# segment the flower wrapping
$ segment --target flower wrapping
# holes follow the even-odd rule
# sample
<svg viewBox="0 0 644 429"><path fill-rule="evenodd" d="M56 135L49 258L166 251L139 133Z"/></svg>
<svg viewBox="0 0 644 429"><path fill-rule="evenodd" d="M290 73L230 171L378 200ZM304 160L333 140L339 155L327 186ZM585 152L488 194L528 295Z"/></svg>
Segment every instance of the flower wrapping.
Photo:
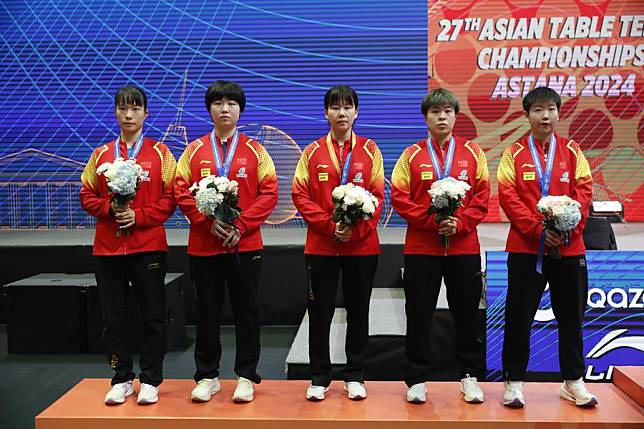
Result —
<svg viewBox="0 0 644 429"><path fill-rule="evenodd" d="M194 183L190 190L195 197L196 205L197 209L203 214L208 217L230 224L240 216L241 209L238 205L238 182L224 177L211 175L200 180L199 183Z"/></svg>
<svg viewBox="0 0 644 429"><path fill-rule="evenodd" d="M574 230L581 220L581 204L577 201L565 195L559 196L550 196L542 197L537 204L537 211L545 217L542 222L543 226L547 229L563 236L564 245L568 245L570 231ZM557 259L561 258L558 247L552 248L551 257Z"/></svg>
<svg viewBox="0 0 644 429"><path fill-rule="evenodd" d="M470 189L470 185L464 181L458 180L452 177L448 177L434 182L428 192L430 194L431 202L428 212L430 214L436 214L435 221L439 223L453 215L458 207L463 206L463 200L466 194ZM445 248L449 248L449 237L441 234L441 242Z"/></svg>
<svg viewBox="0 0 644 429"><path fill-rule="evenodd" d="M378 199L368 191L362 187L349 182L348 184L337 186L332 193L332 197L334 204L333 221L348 225L356 224L359 220L372 219L378 205Z"/></svg>

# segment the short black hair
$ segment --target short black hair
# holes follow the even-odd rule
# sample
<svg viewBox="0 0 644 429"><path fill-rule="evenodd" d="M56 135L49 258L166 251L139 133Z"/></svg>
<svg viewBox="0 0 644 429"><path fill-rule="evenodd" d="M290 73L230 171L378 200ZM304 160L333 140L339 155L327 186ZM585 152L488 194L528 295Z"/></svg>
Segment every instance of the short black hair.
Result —
<svg viewBox="0 0 644 429"><path fill-rule="evenodd" d="M139 87L131 85L123 87L119 89L115 96L114 102L115 104L115 108L121 105L125 105L130 104L143 107L146 112L147 110L147 98L145 92Z"/></svg>
<svg viewBox="0 0 644 429"><path fill-rule="evenodd" d="M446 89L442 88L438 88L433 90L429 91L423 99L421 105L421 111L424 117L426 116L427 112L431 107L445 105L450 105L454 110L457 114L460 110L460 105L455 95L450 91Z"/></svg>
<svg viewBox="0 0 644 429"><path fill-rule="evenodd" d="M221 100L224 98L235 101L240 105L240 114L244 111L246 103L245 93L239 84L231 81L218 80L213 82L207 90L205 96L205 101L206 109L210 112L211 104L215 101Z"/></svg>
<svg viewBox="0 0 644 429"><path fill-rule="evenodd" d="M358 97L356 91L350 86L340 84L342 85L336 85L330 88L326 93L324 99L324 106L326 111L332 104L344 103L353 105L357 110L358 106Z"/></svg>
<svg viewBox="0 0 644 429"><path fill-rule="evenodd" d="M528 92L522 99L522 106L524 110L527 114L534 103L539 102L554 102L556 105L558 110L560 110L562 101L560 96L557 92L550 88L546 87L537 87Z"/></svg>

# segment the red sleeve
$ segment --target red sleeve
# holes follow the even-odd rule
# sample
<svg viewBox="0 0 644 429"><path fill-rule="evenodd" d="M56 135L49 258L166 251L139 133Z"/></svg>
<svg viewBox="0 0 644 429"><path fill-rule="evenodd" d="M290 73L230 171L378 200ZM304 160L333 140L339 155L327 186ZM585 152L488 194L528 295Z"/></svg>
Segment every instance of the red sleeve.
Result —
<svg viewBox="0 0 644 429"><path fill-rule="evenodd" d="M575 142L574 145L576 159L575 178L571 198L577 201L581 204L581 220L573 232L573 234L581 234L585 228L592 198L592 194L593 190L592 185L592 177L589 164L580 147Z"/></svg>
<svg viewBox="0 0 644 429"><path fill-rule="evenodd" d="M302 154L296 168L292 186L292 199L296 207L309 227L318 233L333 236L335 229L335 223L330 215L325 212L320 205L315 202L311 197L309 188L310 182L308 159L308 153L306 149Z"/></svg>
<svg viewBox="0 0 644 429"><path fill-rule="evenodd" d="M473 231L480 222L484 219L488 212L488 206L490 191L489 176L486 157L483 151L476 145L471 142L466 143L472 148L476 158L477 171L476 172L476 180L474 185L470 192L470 198L466 206L456 210L455 215L457 219L457 234L467 234Z"/></svg>
<svg viewBox="0 0 644 429"><path fill-rule="evenodd" d="M504 152L497 171L499 201L502 208L509 219L513 227L517 229L524 236L534 239L539 239L543 230L542 221L541 216L537 215L534 210L529 209L518 194L516 187L516 172L512 147L511 145Z"/></svg>
<svg viewBox="0 0 644 429"><path fill-rule="evenodd" d="M195 200L193 194L189 189L194 183L192 177L190 163L193 154L196 150L195 144L190 144L183 153L179 159L177 166L173 192L176 203L187 218L191 225L199 225L208 230L211 229L214 220L204 215L197 209Z"/></svg>
<svg viewBox="0 0 644 429"><path fill-rule="evenodd" d="M403 151L394 168L392 173L391 198L392 206L400 216L404 218L410 226L417 228L438 231L438 226L435 220L435 215L428 215L428 207L417 203L412 199L411 192L411 157L413 156L415 145Z"/></svg>
<svg viewBox="0 0 644 429"><path fill-rule="evenodd" d="M110 198L105 196L100 195L98 179L96 172L97 168L96 162L102 152L98 149L94 150L81 175L82 187L80 191L80 202L83 209L92 216L99 218L111 218L110 211ZM104 145L101 149L105 150Z"/></svg>
<svg viewBox="0 0 644 429"><path fill-rule="evenodd" d="M372 193L378 200L378 206L371 219L364 221L357 222L354 226L352 232L351 241L355 240L359 240L366 236L376 229L382 212L384 197L384 167L381 153L375 142L370 141L370 145L367 149L372 156L372 168L370 184L368 191Z"/></svg>
<svg viewBox="0 0 644 429"><path fill-rule="evenodd" d="M157 226L163 224L174 212L176 208L176 203L174 198L173 191L176 169L176 162L171 152L163 145L163 153L161 177L163 190L161 197L155 202L144 207L139 207L134 209L136 226L140 228L147 228Z"/></svg>
<svg viewBox="0 0 644 429"><path fill-rule="evenodd" d="M278 182L275 169L274 164L269 154L263 146L257 145L255 150L258 157L257 176L258 188L257 195L252 197L253 201L250 206L242 211L238 219L234 220L234 224L240 231L242 235L247 231L257 229L268 217L276 205L278 198Z"/></svg>

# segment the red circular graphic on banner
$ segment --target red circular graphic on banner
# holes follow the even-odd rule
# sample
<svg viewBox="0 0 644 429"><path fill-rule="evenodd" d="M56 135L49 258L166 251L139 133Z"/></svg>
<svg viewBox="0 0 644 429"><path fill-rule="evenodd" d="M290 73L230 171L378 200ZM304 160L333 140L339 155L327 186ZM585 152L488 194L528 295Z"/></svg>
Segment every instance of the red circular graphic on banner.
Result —
<svg viewBox="0 0 644 429"><path fill-rule="evenodd" d="M518 119L520 118L524 118L524 111L515 111L509 115L504 121L504 126L512 122L516 121L514 126L506 131L500 135L500 141L505 142L509 144L521 139L528 133L529 127L527 127L526 132L519 136L514 138L513 141L505 141L511 137L514 133L520 126L527 125L527 121L524 119Z"/></svg>
<svg viewBox="0 0 644 429"><path fill-rule="evenodd" d="M478 135L476 126L467 114L461 112L456 116L456 120L454 128L454 133L455 135L468 140L474 140Z"/></svg>
<svg viewBox="0 0 644 429"><path fill-rule="evenodd" d="M471 79L475 72L477 67L477 51L466 37L459 37L455 42L441 43L434 55L434 73L440 76L443 81L450 84L462 84Z"/></svg>
<svg viewBox="0 0 644 429"><path fill-rule="evenodd" d="M475 118L484 122L494 122L502 118L507 112L511 103L511 99L507 98L490 99L491 95L499 78L497 75L488 73L480 76L476 78L469 88L468 97L468 105L471 112Z"/></svg>
<svg viewBox="0 0 644 429"><path fill-rule="evenodd" d="M570 99L562 103L560 111L560 120L564 120L569 118L575 111L577 106L579 103L579 96Z"/></svg>
<svg viewBox="0 0 644 429"><path fill-rule="evenodd" d="M613 127L611 121L604 112L594 109L586 109L579 114L571 123L569 129L569 137L581 145L582 150L599 149L605 149L611 144L613 137Z"/></svg>
<svg viewBox="0 0 644 429"><path fill-rule="evenodd" d="M638 115L642 110L642 103L644 99L643 82L639 75L637 75L634 84L634 90L632 95L625 93L621 93L616 96L608 96L604 97L604 103L608 111L617 118L626 120L631 119ZM636 74L631 70L618 72L623 80L621 83L622 87L615 89L620 92L627 90L628 83L627 83L629 75ZM611 75L611 82L615 83Z"/></svg>

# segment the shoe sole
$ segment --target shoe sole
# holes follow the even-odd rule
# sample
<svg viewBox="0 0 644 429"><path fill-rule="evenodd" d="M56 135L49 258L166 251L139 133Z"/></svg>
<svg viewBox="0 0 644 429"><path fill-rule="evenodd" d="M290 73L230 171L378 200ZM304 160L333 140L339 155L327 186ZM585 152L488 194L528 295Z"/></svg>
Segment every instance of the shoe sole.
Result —
<svg viewBox="0 0 644 429"><path fill-rule="evenodd" d="M406 398L408 403L417 404L422 404L426 402L426 399L418 398L419 397L415 397L413 398Z"/></svg>
<svg viewBox="0 0 644 429"><path fill-rule="evenodd" d="M252 402L254 398L254 397L247 398L237 397L233 397L232 400L235 403L245 403Z"/></svg>
<svg viewBox="0 0 644 429"><path fill-rule="evenodd" d="M144 401L138 401L137 399L137 404L140 405L150 405L155 403L158 402L158 396L155 400L151 401L146 400Z"/></svg>
<svg viewBox="0 0 644 429"><path fill-rule="evenodd" d="M191 394L191 401L194 402L207 402L211 400L212 396L219 392L220 390L220 389L212 392L211 392L208 398L209 399L202 399L197 397L193 397Z"/></svg>
<svg viewBox="0 0 644 429"><path fill-rule="evenodd" d="M474 398L468 399L464 398L464 400L466 403L475 404L479 404L484 402L484 399L478 398Z"/></svg>
<svg viewBox="0 0 644 429"><path fill-rule="evenodd" d="M130 392L125 394L123 400L119 402L120 401L111 400L105 401L103 402L107 405L119 405L125 403L126 399L134 394L136 392L133 390Z"/></svg>
<svg viewBox="0 0 644 429"><path fill-rule="evenodd" d="M596 398L592 398L589 402L585 403L578 403L576 399L564 389L563 388L560 392L560 396L561 398L575 403L576 406L582 408L591 408L595 407L598 403L598 402Z"/></svg>
<svg viewBox="0 0 644 429"><path fill-rule="evenodd" d="M502 404L506 407L511 408L523 408L525 404L518 399L514 399L513 401L509 402L505 402Z"/></svg>

